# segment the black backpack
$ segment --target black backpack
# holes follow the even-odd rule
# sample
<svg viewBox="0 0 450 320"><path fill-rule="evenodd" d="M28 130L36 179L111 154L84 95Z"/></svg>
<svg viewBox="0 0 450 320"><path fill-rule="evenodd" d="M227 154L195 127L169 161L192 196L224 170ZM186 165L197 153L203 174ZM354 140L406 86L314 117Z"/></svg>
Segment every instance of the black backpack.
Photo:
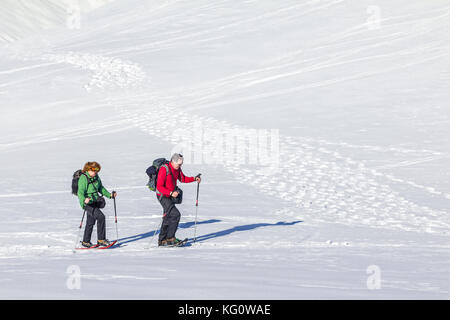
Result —
<svg viewBox="0 0 450 320"><path fill-rule="evenodd" d="M148 180L147 186L151 191L156 192L157 180L158 175L160 168L164 166L166 169L166 175L168 175L170 170L169 169L168 164L169 166L169 162L167 159L163 158L159 158L155 160L154 159L152 166L148 167L146 171L146 172L149 177L149 182Z"/></svg>
<svg viewBox="0 0 450 320"><path fill-rule="evenodd" d="M170 174L171 175L173 180L173 176L169 168L169 164L170 162L164 158L159 158L155 160L154 159L152 166L149 167L146 171L146 172L149 177L149 181L147 184L147 186L151 191L156 192L157 180L158 174L161 167L165 167L166 171L166 176ZM181 204L183 199L183 190L177 187L175 189L179 194L177 198L172 198L172 200L174 204ZM162 196L162 194L160 199L161 201Z"/></svg>
<svg viewBox="0 0 450 320"><path fill-rule="evenodd" d="M78 195L78 186L79 178L83 175L85 175L87 177L87 175L83 173L84 172L80 169L76 171L75 171L73 175L72 182L72 194L76 196ZM89 179L87 179L88 181L88 186L91 182L91 180Z"/></svg>
<svg viewBox="0 0 450 320"><path fill-rule="evenodd" d="M76 196L77 196L78 190L78 182L81 175L83 175L83 173L81 169L80 169L76 171L75 171L73 175L72 182L72 194Z"/></svg>

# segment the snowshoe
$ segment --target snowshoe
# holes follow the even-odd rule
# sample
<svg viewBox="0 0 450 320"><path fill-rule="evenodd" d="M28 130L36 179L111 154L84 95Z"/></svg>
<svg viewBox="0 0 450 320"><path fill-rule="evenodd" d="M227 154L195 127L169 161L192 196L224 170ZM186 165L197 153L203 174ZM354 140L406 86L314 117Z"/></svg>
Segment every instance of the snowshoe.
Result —
<svg viewBox="0 0 450 320"><path fill-rule="evenodd" d="M107 240L98 240L97 243L98 246L101 247L107 247L111 245L111 243Z"/></svg>
<svg viewBox="0 0 450 320"><path fill-rule="evenodd" d="M176 245L174 246L178 245L183 242L183 240L176 238L175 237L173 241L173 245Z"/></svg>
<svg viewBox="0 0 450 320"><path fill-rule="evenodd" d="M166 238L165 240L159 241L158 242L158 246L164 246L162 247L167 246L173 245L170 243L172 242L169 242Z"/></svg>
<svg viewBox="0 0 450 320"><path fill-rule="evenodd" d="M88 248L92 248L98 246L96 245L95 245L90 242L86 242L82 241L81 244L83 247Z"/></svg>
<svg viewBox="0 0 450 320"><path fill-rule="evenodd" d="M182 239L184 240L178 239L176 237L175 244L174 242L173 246L177 246L179 247L183 246L188 242L188 238Z"/></svg>
<svg viewBox="0 0 450 320"><path fill-rule="evenodd" d="M158 242L158 245L164 247L173 247L180 246L184 245L187 241L188 240L187 238L183 240L174 237L172 238L166 239Z"/></svg>

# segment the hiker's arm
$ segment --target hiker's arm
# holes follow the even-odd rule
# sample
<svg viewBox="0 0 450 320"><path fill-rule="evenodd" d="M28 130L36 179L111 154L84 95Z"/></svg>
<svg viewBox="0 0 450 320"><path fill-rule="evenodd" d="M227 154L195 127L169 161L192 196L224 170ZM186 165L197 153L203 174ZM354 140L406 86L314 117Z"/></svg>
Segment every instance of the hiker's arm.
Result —
<svg viewBox="0 0 450 320"><path fill-rule="evenodd" d="M98 179L100 186L100 191L102 195L108 198L112 198L112 194L104 187L99 177Z"/></svg>
<svg viewBox="0 0 450 320"><path fill-rule="evenodd" d="M165 187L167 176L166 168L162 166L158 173L157 184L157 190L162 194L165 196L170 197L171 190Z"/></svg>
<svg viewBox="0 0 450 320"><path fill-rule="evenodd" d="M86 204L85 203L86 198L85 196L87 189L88 184L87 179L84 175L81 175L78 181L78 189L77 196L78 196L81 208L84 209Z"/></svg>
<svg viewBox="0 0 450 320"><path fill-rule="evenodd" d="M196 181L196 178L194 177L189 177L185 176L183 172L182 172L180 168L179 182L180 180L183 183L190 183Z"/></svg>

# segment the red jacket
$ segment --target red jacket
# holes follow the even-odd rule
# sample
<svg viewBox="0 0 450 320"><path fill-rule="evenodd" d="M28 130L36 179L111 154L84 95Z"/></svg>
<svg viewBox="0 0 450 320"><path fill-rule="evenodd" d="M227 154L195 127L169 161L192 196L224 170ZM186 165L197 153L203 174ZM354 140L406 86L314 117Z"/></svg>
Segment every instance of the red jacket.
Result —
<svg viewBox="0 0 450 320"><path fill-rule="evenodd" d="M175 190L176 185L178 180L184 183L190 183L195 181L195 177L188 177L184 175L181 169L175 170L170 162L168 166L170 172L167 174L165 166L161 167L158 173L157 184L157 194L159 197L162 193L163 196L170 197L170 193Z"/></svg>

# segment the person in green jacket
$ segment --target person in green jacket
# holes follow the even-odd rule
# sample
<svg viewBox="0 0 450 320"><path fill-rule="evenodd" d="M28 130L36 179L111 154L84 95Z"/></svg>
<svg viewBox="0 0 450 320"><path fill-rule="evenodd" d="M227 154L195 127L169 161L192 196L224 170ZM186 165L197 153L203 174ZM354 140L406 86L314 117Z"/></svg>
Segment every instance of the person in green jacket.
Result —
<svg viewBox="0 0 450 320"><path fill-rule="evenodd" d="M87 215L86 225L82 245L85 247L91 247L94 245L90 242L94 225L97 221L97 246L107 246L111 243L106 238L105 216L100 209L105 208L105 203L104 196L111 199L116 197L117 193L114 191L111 193L103 186L98 173L101 169L100 163L94 162L86 162L82 171L83 172L78 181L78 198L80 202L80 206L86 211Z"/></svg>

